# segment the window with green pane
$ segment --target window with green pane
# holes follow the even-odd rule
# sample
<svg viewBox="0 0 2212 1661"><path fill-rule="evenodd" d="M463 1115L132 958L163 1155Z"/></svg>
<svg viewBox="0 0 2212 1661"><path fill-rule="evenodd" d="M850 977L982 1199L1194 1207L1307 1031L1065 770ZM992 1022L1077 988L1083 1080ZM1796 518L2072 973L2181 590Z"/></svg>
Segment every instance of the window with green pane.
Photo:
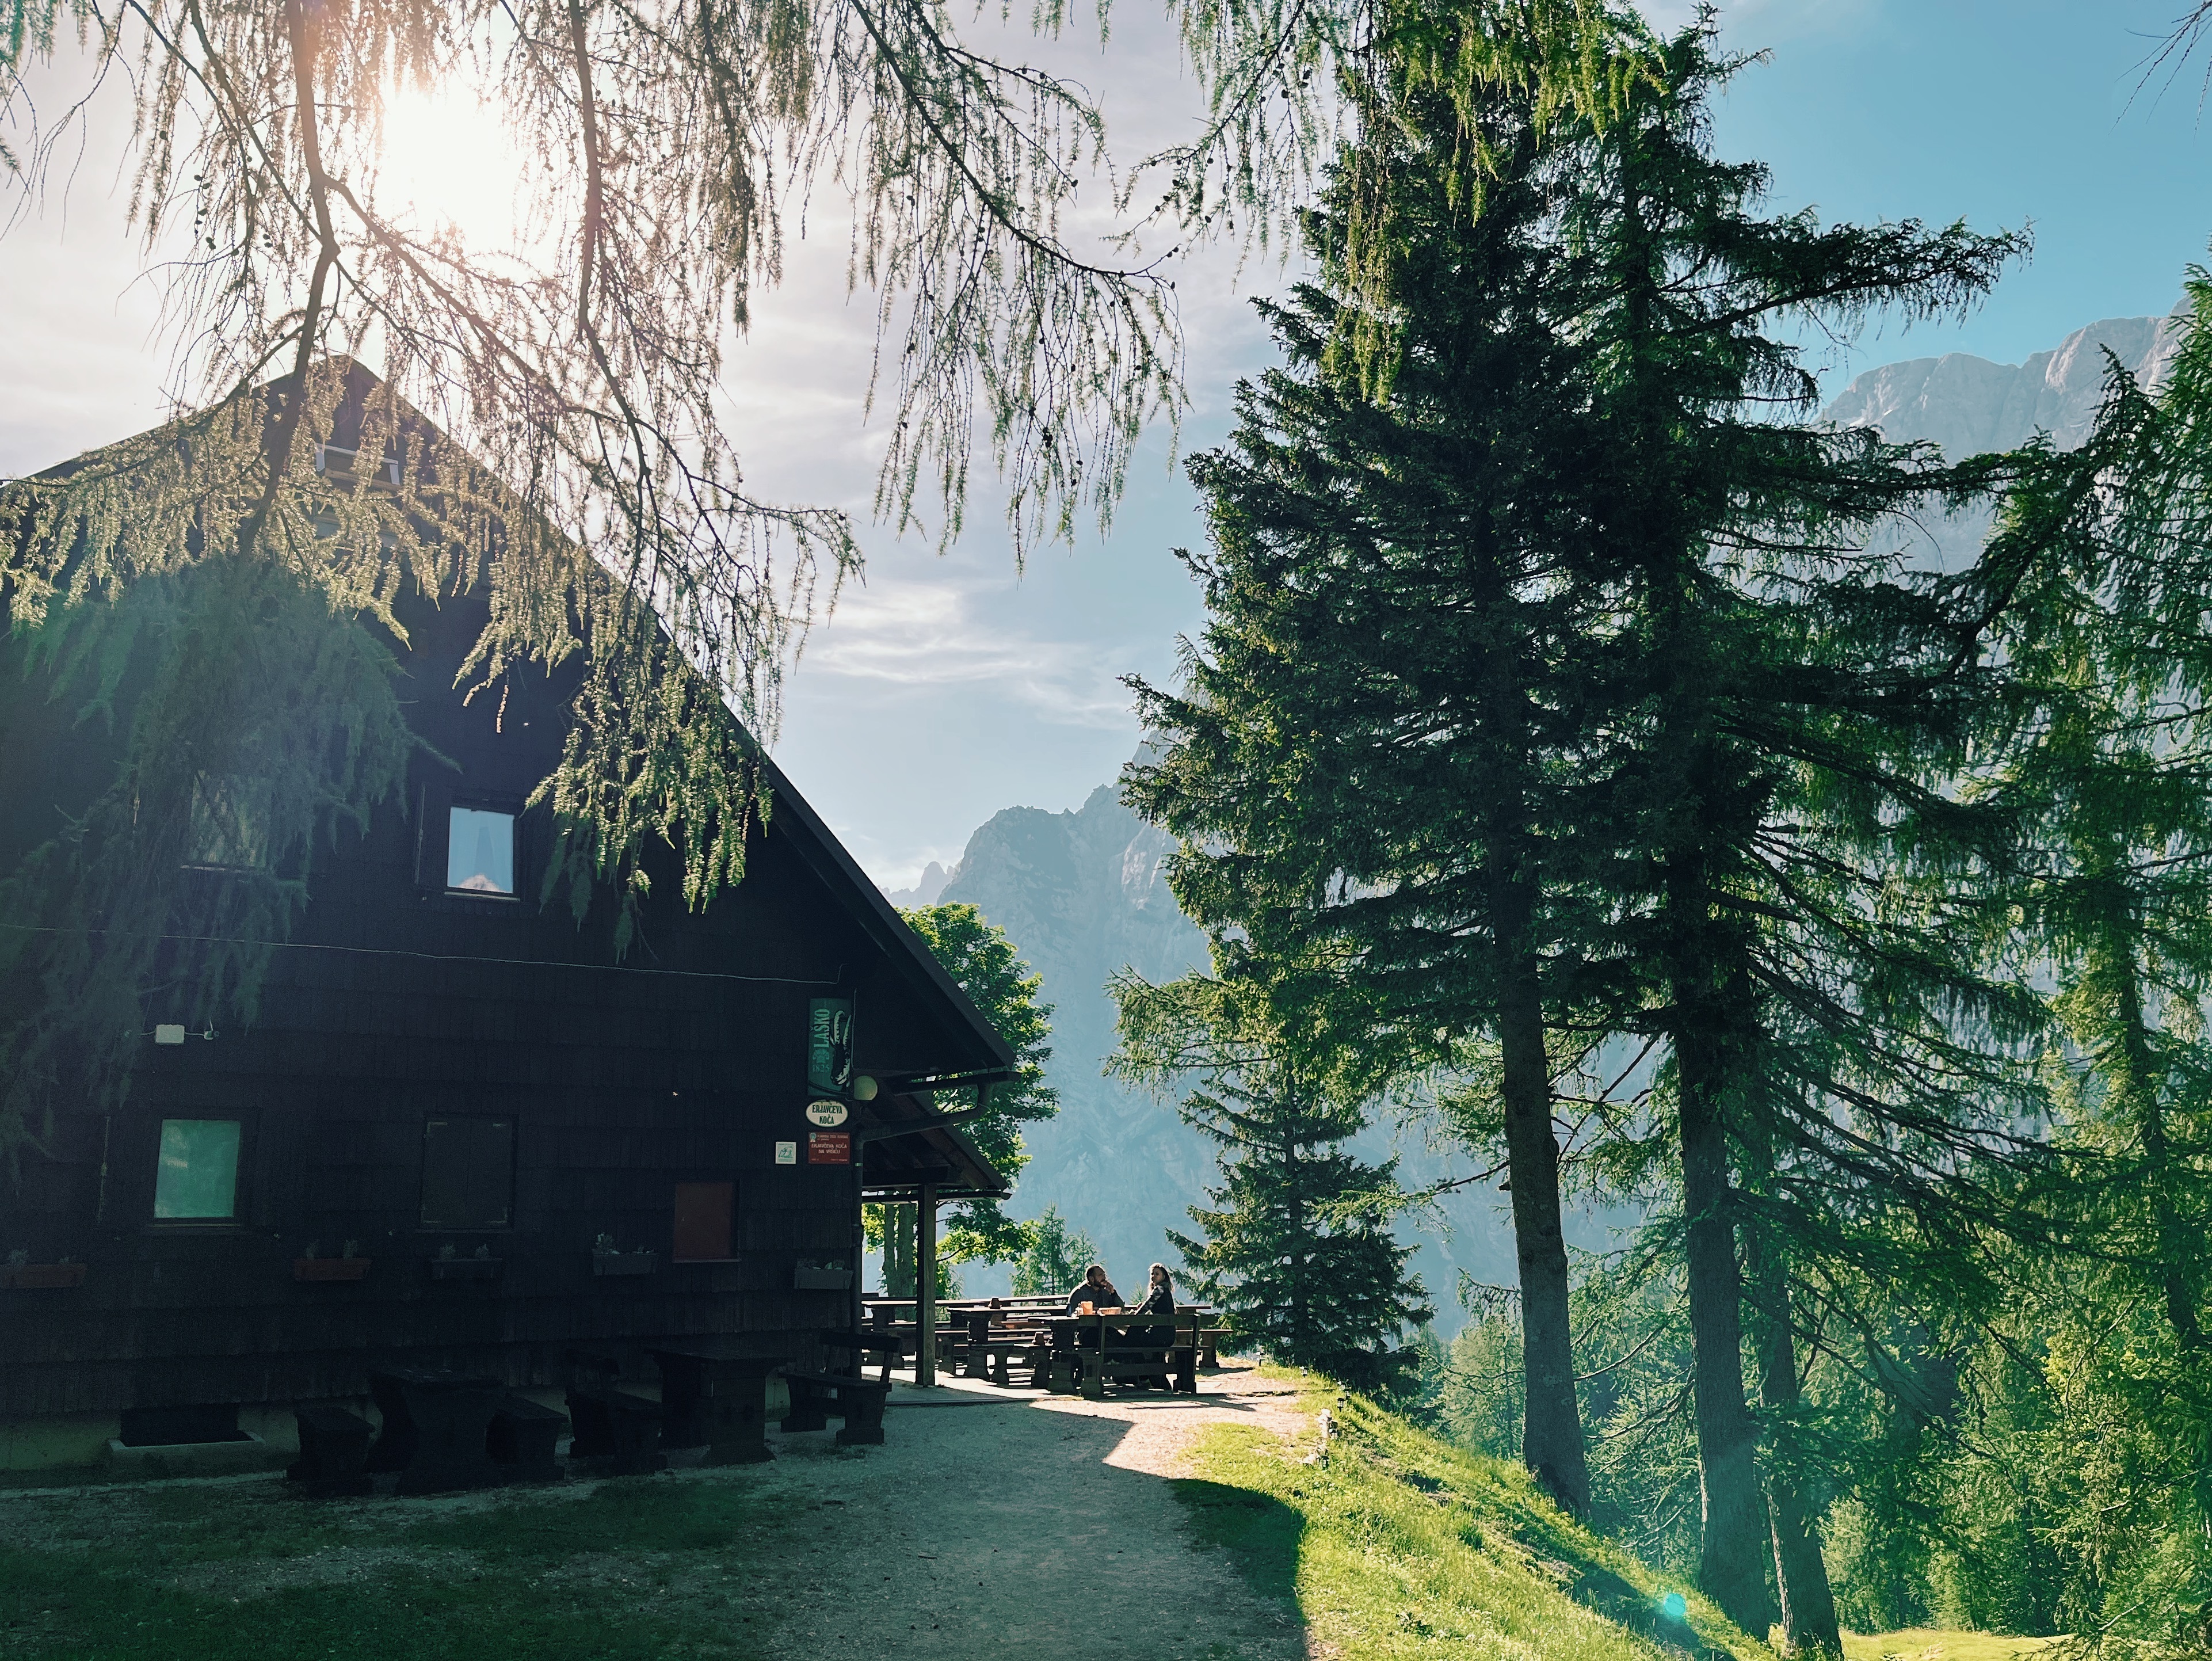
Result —
<svg viewBox="0 0 2212 1661"><path fill-rule="evenodd" d="M234 1119L165 1119L161 1122L154 1214L163 1220L225 1220L235 1215L238 1161L241 1141L241 1123Z"/></svg>

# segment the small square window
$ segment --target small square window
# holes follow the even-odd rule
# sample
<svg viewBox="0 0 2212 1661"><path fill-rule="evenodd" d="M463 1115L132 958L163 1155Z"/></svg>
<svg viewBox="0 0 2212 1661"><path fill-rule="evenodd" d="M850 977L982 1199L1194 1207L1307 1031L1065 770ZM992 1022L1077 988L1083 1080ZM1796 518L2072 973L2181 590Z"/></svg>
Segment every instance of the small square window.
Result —
<svg viewBox="0 0 2212 1661"><path fill-rule="evenodd" d="M678 1183L675 1191L674 1224L672 1257L677 1261L722 1261L731 1257L734 1189L731 1182Z"/></svg>
<svg viewBox="0 0 2212 1661"><path fill-rule="evenodd" d="M225 1119L166 1119L161 1121L154 1213L158 1220L228 1220L235 1215L237 1171L241 1139L241 1122Z"/></svg>
<svg viewBox="0 0 2212 1661"><path fill-rule="evenodd" d="M511 813L454 806L450 811L447 885L451 890L501 895L514 894L515 817Z"/></svg>
<svg viewBox="0 0 2212 1661"><path fill-rule="evenodd" d="M222 869L252 869L266 863L271 788L266 777L213 773L198 775L193 782L186 864L193 867Z"/></svg>
<svg viewBox="0 0 2212 1661"><path fill-rule="evenodd" d="M459 1230L497 1230L511 1226L513 1208L514 1123L511 1118L437 1117L426 1121L421 1223L424 1227Z"/></svg>

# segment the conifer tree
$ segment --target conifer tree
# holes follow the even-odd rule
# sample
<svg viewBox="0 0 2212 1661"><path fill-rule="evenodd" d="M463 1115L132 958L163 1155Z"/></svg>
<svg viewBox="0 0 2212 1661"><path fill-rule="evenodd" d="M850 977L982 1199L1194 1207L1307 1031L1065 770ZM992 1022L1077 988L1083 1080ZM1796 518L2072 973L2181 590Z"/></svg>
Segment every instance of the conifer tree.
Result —
<svg viewBox="0 0 2212 1661"><path fill-rule="evenodd" d="M1082 1281L1088 1265L1097 1259L1098 1249L1089 1235L1079 1228L1071 1228L1057 1207L1048 1207L1043 1214L1025 1225L1024 1244L1012 1268L1012 1291L1018 1296L1068 1293Z"/></svg>
<svg viewBox="0 0 2212 1661"><path fill-rule="evenodd" d="M1358 87L1365 113L1306 232L1322 277L1263 309L1287 361L1239 392L1240 425L1229 447L1196 459L1190 473L1208 502L1211 549L1183 558L1205 586L1210 621L1183 687L1171 696L1139 684L1142 709L1164 748L1129 774L1128 800L1184 843L1171 879L1188 913L1215 935L1228 966L1320 959L1327 967L1301 994L1334 1014L1335 1041L1388 1068L1438 1065L1479 1035L1495 1043L1522 1299L1527 1463L1565 1506L1584 1512L1590 1496L1568 1326L1548 1013L1588 998L1572 982L1581 935L1569 879L1577 827L1601 811L1571 766L1602 696L1607 551L1559 502L1558 478L1593 465L1600 441L1573 354L1552 325L1565 256L1551 233L1573 174L1571 147L1553 149L1533 96L1499 88L1462 107L1388 63ZM1470 148L1490 159L1480 185L1455 170ZM1357 268L1350 236L1358 218L1374 240Z"/></svg>
<svg viewBox="0 0 2212 1661"><path fill-rule="evenodd" d="M1285 1363L1316 1367L1358 1387L1376 1388L1393 1382L1396 1362L1389 1342L1431 1317L1420 1280L1405 1270L1413 1249L1394 1239L1390 1225L1405 1203L1391 1163L1370 1166L1340 1146L1365 1127L1365 1098L1252 989L1194 975L1157 987L1127 971L1114 981L1121 1038L1109 1072L1165 1095L1190 1082L1179 1106L1183 1117L1219 1147L1222 1185L1207 1189L1208 1205L1189 1208L1200 1236L1170 1233L1198 1291L1224 1311L1234 1333Z"/></svg>
<svg viewBox="0 0 2212 1661"><path fill-rule="evenodd" d="M1794 319L1844 330L1875 309L1915 318L1959 309L1983 293L2020 241L1915 224L1820 228L1809 216L1762 214L1765 169L1711 155L1706 101L1737 65L1718 58L1709 17L1667 44L1663 71L1596 140L1570 233L1591 257L1584 333L1602 367L1595 398L1616 439L1590 499L1628 567L1642 686L1621 770L1646 861L1639 898L1623 906L1623 950L1651 977L1646 1029L1664 1039L1681 1202L1703 1503L1700 1585L1742 1625L1765 1629L1771 1526L1757 1469L1758 1422L1745 1397L1737 1164L1746 1135L1785 1141L1805 1169L1939 1196L1945 1168L1974 1157L2006 1120L2001 1067L1980 1061L1980 1041L2018 1038L2019 1001L1977 980L1952 948L1881 903L1887 871L1971 845L1978 828L1929 780L1961 741L1989 663L1986 622L2006 601L2002 560L2033 551L2023 537L1957 581L1913 570L1881 532L1894 516L1970 502L2000 475L1989 463L1954 467L1865 432L1828 432L1808 423L1819 388L1784 332Z"/></svg>

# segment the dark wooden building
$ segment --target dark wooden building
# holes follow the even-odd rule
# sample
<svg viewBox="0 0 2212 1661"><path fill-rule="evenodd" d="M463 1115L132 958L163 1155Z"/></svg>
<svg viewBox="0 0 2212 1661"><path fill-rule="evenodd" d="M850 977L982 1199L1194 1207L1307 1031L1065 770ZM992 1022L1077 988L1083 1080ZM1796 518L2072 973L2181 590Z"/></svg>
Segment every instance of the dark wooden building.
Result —
<svg viewBox="0 0 2212 1661"><path fill-rule="evenodd" d="M505 697L465 703L453 684L485 616L482 595L404 605L410 724L458 771L427 759L366 829L317 854L302 921L276 952L251 1027L187 1032L149 992L126 1105L111 1113L70 1110L0 1188L0 1467L86 1461L113 1438L166 1440L204 1409L281 1440L295 1402L362 1398L370 1368L401 1363L494 1374L519 1389L556 1390L571 1348L614 1353L642 1381L654 1342L735 1334L759 1353L817 1361L813 1334L856 1322L862 1199L999 1191L1001 1180L918 1092L921 1081L1009 1077L1011 1053L797 792L770 769L773 815L752 839L745 879L696 913L684 906L674 854L660 849L637 939L618 961L599 906L584 926L538 897L552 826L526 799L560 753L568 687L518 674ZM100 727L80 726L0 644L0 875L52 835L112 777L117 753ZM824 1129L809 1052L830 1039L853 1076L845 1123ZM180 881L225 881L221 848Z"/></svg>

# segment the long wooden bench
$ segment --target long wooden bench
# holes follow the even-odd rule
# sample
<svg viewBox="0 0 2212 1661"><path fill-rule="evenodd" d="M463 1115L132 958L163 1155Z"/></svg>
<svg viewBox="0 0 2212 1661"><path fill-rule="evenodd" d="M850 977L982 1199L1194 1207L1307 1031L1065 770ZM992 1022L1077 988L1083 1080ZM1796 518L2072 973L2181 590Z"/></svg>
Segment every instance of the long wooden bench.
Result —
<svg viewBox="0 0 2212 1661"><path fill-rule="evenodd" d="M1034 1335L1012 1335L1003 1334L980 1340L970 1337L967 1346L967 1360L961 1375L967 1378L983 1378L1002 1387L1012 1387L1011 1365L1017 1358L1036 1363L1034 1353L1040 1348Z"/></svg>
<svg viewBox="0 0 2212 1661"><path fill-rule="evenodd" d="M1076 1317L1078 1389L1090 1399L1102 1398L1109 1382L1165 1379L1176 1393L1195 1394L1200 1335L1196 1311L1166 1316L1127 1314ZM1166 1345L1154 1341L1154 1330L1165 1328ZM1085 1343L1084 1334L1094 1334L1095 1342Z"/></svg>
<svg viewBox="0 0 2212 1661"><path fill-rule="evenodd" d="M364 1469L375 1432L369 1421L345 1409L330 1404L302 1404L296 1409L301 1457L286 1469L288 1479L304 1482L310 1497L360 1496L373 1493L374 1481Z"/></svg>
<svg viewBox="0 0 2212 1661"><path fill-rule="evenodd" d="M835 1439L841 1445L881 1445L885 1441L884 1418L890 1386L887 1382L845 1374L823 1373L787 1368L778 1375L786 1380L790 1390L790 1406L781 1425L787 1433L823 1429L830 1416L840 1417L844 1421Z"/></svg>

